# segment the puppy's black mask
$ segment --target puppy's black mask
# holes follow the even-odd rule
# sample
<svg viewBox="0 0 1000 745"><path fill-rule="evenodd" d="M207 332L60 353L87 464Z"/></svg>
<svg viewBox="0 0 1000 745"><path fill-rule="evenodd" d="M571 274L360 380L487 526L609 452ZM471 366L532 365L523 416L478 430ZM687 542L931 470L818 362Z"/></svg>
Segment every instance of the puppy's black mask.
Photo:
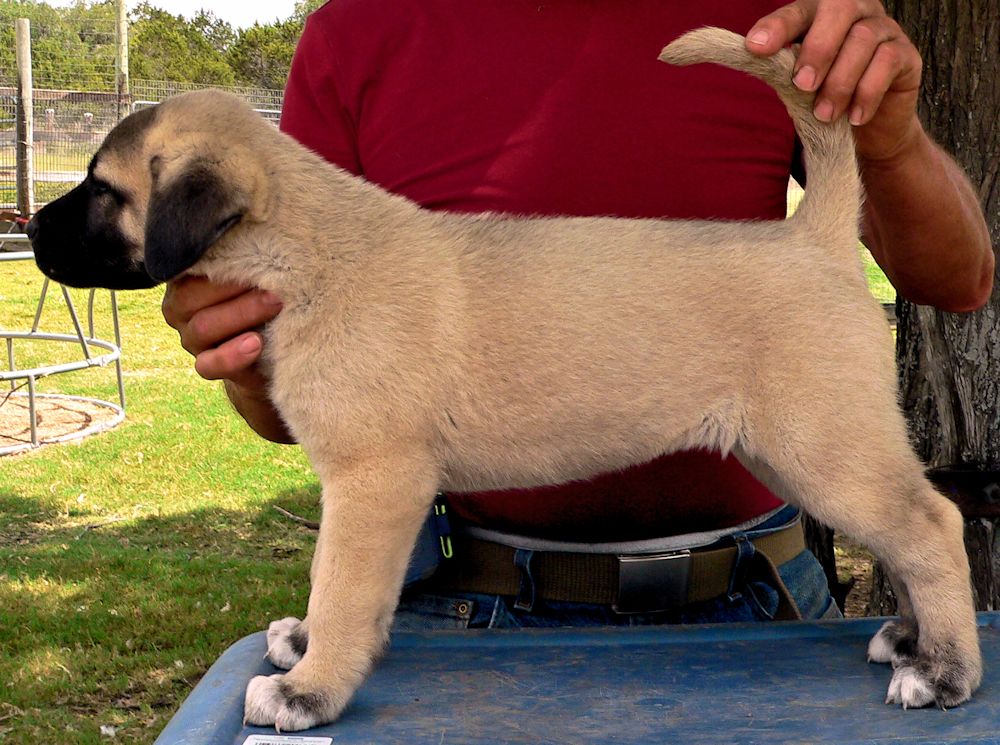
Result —
<svg viewBox="0 0 1000 745"><path fill-rule="evenodd" d="M38 212L27 227L38 267L45 275L62 284L77 287L100 287L119 290L149 288L159 283L146 272L142 261L133 259L141 249L126 238L119 229L119 214L124 202L124 197L89 175L82 183Z"/></svg>
<svg viewBox="0 0 1000 745"><path fill-rule="evenodd" d="M140 289L154 286L157 282L146 273L140 257L141 248L127 238L121 231L121 213L129 196L94 177L94 168L103 151L109 148L129 146L155 118L155 109L144 109L128 117L112 130L88 167L88 175L82 183L38 212L28 224L27 230L39 269L48 277L63 284L79 287L103 287L111 289Z"/></svg>
<svg viewBox="0 0 1000 745"><path fill-rule="evenodd" d="M78 287L100 287L118 290L149 288L180 274L192 266L216 240L241 221L247 210L243 197L230 191L210 163L192 162L168 184L157 184L158 158L154 156L149 163L133 162L130 167L149 168L152 187L146 207L143 235L131 237L121 228L125 211L140 212L129 202L137 196L101 179L98 174L108 170L96 167L105 153L115 152L115 162L125 161L123 153L138 160L144 130L156 120L156 109L150 108L131 115L112 130L90 164L86 179L71 191L41 209L26 226L38 267L45 275L62 284Z"/></svg>

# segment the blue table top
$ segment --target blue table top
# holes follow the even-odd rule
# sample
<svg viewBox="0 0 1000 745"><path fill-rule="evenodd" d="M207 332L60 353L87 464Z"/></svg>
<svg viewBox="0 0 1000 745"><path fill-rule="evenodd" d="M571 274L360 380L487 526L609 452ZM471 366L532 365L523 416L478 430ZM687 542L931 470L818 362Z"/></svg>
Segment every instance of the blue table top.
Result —
<svg viewBox="0 0 1000 745"><path fill-rule="evenodd" d="M389 652L338 722L294 735L321 740L272 739L275 730L242 726L244 688L251 676L276 672L262 659L266 646L263 632L242 639L220 657L156 741L156 745L241 745L302 742L312 745L366 743L446 744L509 743L707 743L941 743L1000 742L1000 613L979 616L987 676L973 701L947 712L932 708L906 711L883 703L890 676L889 666L865 663L866 642L882 623L877 619L819 622L622 629L396 633Z"/></svg>

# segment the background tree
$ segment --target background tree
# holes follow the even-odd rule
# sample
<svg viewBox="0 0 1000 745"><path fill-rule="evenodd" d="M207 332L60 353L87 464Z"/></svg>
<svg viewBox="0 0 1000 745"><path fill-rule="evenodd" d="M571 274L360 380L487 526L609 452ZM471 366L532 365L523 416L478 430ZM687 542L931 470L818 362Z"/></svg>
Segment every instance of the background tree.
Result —
<svg viewBox="0 0 1000 745"><path fill-rule="evenodd" d="M967 518L966 541L971 561L979 609L999 608L997 572L993 565L1000 559L1000 534L997 530L1000 459L1000 288L996 287L986 308L971 314L949 314L904 302L898 303L897 353L904 406L910 423L913 441L920 455L932 467L954 467L939 475L941 485L959 501ZM1000 239L1000 57L1000 0L887 0L887 7L917 46L924 58L924 75L919 112L930 134L958 159L978 189L995 247ZM893 612L895 604L880 572L876 572L871 609L877 613Z"/></svg>
<svg viewBox="0 0 1000 745"><path fill-rule="evenodd" d="M29 18L32 31L33 75L36 87L100 87L113 86L115 45L114 32L115 9L112 0L91 5L81 2L67 8L55 8L45 3L16 0L0 3L0 77L9 83L14 79L15 61L14 21L18 18Z"/></svg>
<svg viewBox="0 0 1000 745"><path fill-rule="evenodd" d="M130 73L134 79L161 80L223 86L240 85L277 89L284 87L294 49L307 14L322 4L323 0L300 0L290 18L237 30L210 10L200 10L190 19L168 13L151 2L143 2L130 13ZM109 90L114 88L115 22L115 0L79 1L68 7L55 7L37 0L8 0L0 3L0 82L11 85L15 68L14 19L29 18L32 26L33 70L37 87L89 90Z"/></svg>
<svg viewBox="0 0 1000 745"><path fill-rule="evenodd" d="M200 9L189 23L195 31L202 35L212 48L221 55L226 55L236 38L237 33L229 23L219 18L210 10Z"/></svg>
<svg viewBox="0 0 1000 745"><path fill-rule="evenodd" d="M181 16L175 16L144 1L130 14L129 49L130 75L135 78L227 86L236 84L236 76L223 55L200 30L196 25L187 21Z"/></svg>
<svg viewBox="0 0 1000 745"><path fill-rule="evenodd" d="M328 0L298 0L295 4L295 9L292 17L302 22L304 22L307 15L322 6Z"/></svg>
<svg viewBox="0 0 1000 745"><path fill-rule="evenodd" d="M267 25L256 24L240 32L228 51L227 60L237 79L242 85L276 89L284 89L296 43L302 31L302 21L294 17L293 18Z"/></svg>
<svg viewBox="0 0 1000 745"><path fill-rule="evenodd" d="M308 14L320 7L327 0L298 0L291 18L283 21L279 20L268 24L256 24L239 32L227 55L228 61L240 83L244 85L283 90L288 75L294 50Z"/></svg>

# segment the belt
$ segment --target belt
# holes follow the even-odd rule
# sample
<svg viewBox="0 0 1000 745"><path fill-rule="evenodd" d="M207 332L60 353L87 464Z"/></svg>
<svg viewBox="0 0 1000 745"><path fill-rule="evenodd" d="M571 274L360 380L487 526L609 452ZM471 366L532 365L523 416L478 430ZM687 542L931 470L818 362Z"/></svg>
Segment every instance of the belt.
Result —
<svg viewBox="0 0 1000 745"><path fill-rule="evenodd" d="M453 558L443 562L429 583L434 589L511 596L523 596L526 573L531 585L531 603L539 599L546 600L610 605L619 613L655 612L674 609L726 595L730 590L740 548L737 544L651 554L626 555L548 551L528 551L458 533L452 533ZM778 591L780 600L777 619L802 618L794 601L777 572L777 566L795 557L806 548L801 521L796 521L765 535L744 540L754 547L748 565L748 577L765 579Z"/></svg>

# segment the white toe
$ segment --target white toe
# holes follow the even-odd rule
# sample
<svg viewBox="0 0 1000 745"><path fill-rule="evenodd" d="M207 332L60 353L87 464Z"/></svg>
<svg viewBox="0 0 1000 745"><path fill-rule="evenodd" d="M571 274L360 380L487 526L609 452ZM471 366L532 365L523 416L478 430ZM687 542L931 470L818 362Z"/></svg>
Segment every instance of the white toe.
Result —
<svg viewBox="0 0 1000 745"><path fill-rule="evenodd" d="M890 621L884 624L872 638L868 645L867 655L869 662L882 663L887 663L891 662L894 654L894 645L889 639L888 631L895 623Z"/></svg>
<svg viewBox="0 0 1000 745"><path fill-rule="evenodd" d="M248 683L246 691L244 713L244 723L262 726L271 725L275 723L277 716L284 703L284 698L280 691L280 681L283 675L277 674L269 676L256 676Z"/></svg>
<svg viewBox="0 0 1000 745"><path fill-rule="evenodd" d="M290 670L300 661L301 655L294 648L290 640L290 634L301 624L298 618L289 617L270 623L266 636L268 648L265 658L280 669Z"/></svg>
<svg viewBox="0 0 1000 745"><path fill-rule="evenodd" d="M905 709L910 708L920 708L935 702L935 696L933 688L917 670L910 666L904 666L895 670L888 690L886 703L899 704Z"/></svg>

